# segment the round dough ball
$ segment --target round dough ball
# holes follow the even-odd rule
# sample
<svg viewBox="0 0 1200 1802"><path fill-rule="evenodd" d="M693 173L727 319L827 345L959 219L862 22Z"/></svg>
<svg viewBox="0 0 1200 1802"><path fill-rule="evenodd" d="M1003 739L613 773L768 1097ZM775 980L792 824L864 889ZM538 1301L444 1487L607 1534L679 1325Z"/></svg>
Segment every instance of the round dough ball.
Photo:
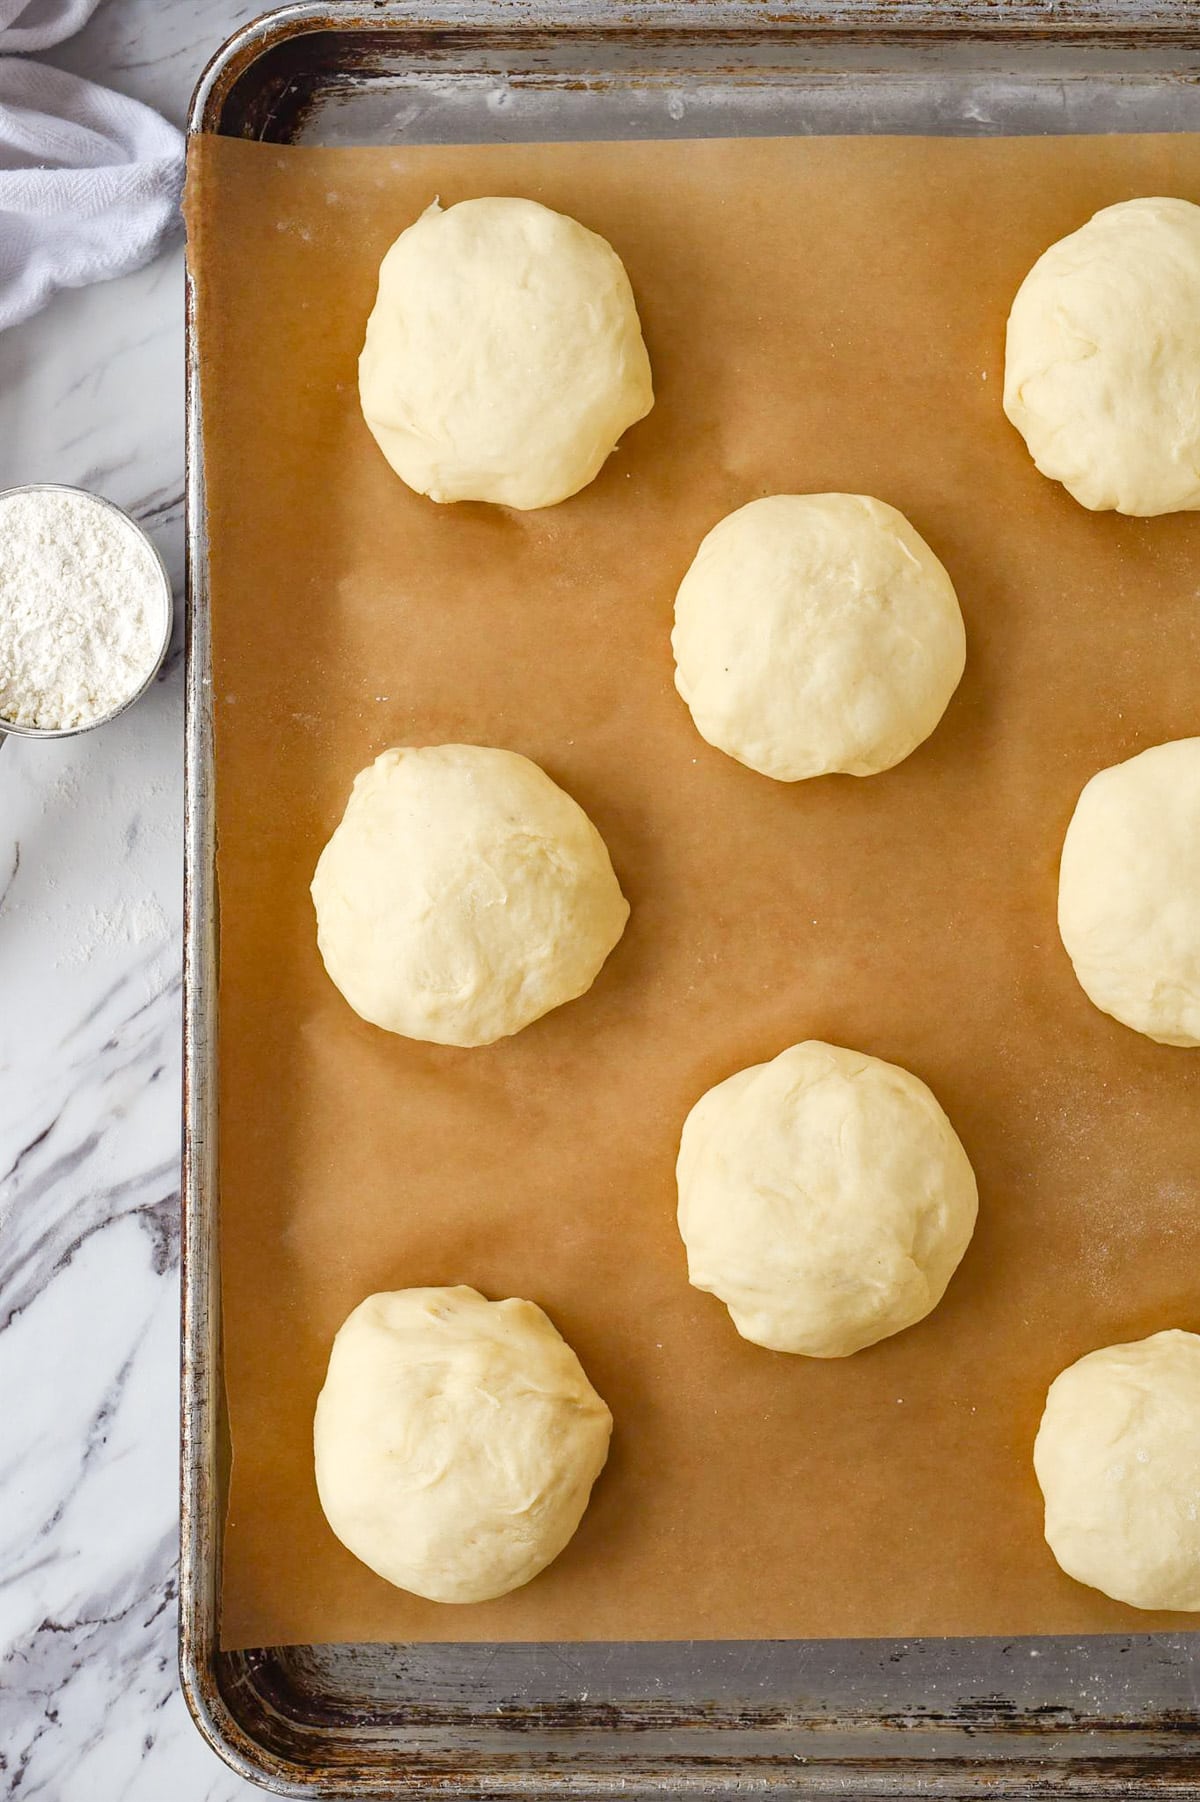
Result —
<svg viewBox="0 0 1200 1802"><path fill-rule="evenodd" d="M1095 1005L1126 1025L1161 1043L1185 1047L1200 1045L1200 737L1161 743L1094 776L1083 789L1066 834L1061 858L1058 901L1059 930L1081 986Z"/></svg>
<svg viewBox="0 0 1200 1802"><path fill-rule="evenodd" d="M678 690L706 742L764 775L790 782L833 772L864 776L886 770L908 756L936 727L963 673L966 637L957 598L946 570L906 519L892 507L871 497L843 494L776 495L750 503L722 520L705 538L677 593L673 639Z"/></svg>
<svg viewBox="0 0 1200 1802"><path fill-rule="evenodd" d="M771 1061L743 1070L709 1090L692 1109L684 1127L678 1162L679 1220L692 1285L723 1300L741 1336L771 1349L823 1358L845 1357L924 1318L938 1303L973 1234L978 1193L971 1165L943 1110L925 1085L903 1068L817 1040L794 1045Z"/></svg>
<svg viewBox="0 0 1200 1802"><path fill-rule="evenodd" d="M363 416L391 466L409 486L441 503L476 499L530 510L559 503L592 481L626 429L651 411L652 376L625 267L607 242L569 217L519 198L480 198L442 209L436 202L394 242L384 258L358 369Z"/></svg>
<svg viewBox="0 0 1200 1802"><path fill-rule="evenodd" d="M467 1603L494 1599L529 1581L560 1553L575 1533L607 1454L613 1419L571 1350L539 1307L525 1300L489 1301L469 1287L419 1288L371 1295L350 1314L335 1338L314 1422L315 1471L320 1501L332 1531L354 1555L389 1583L437 1602Z"/></svg>
<svg viewBox="0 0 1200 1802"><path fill-rule="evenodd" d="M629 914L603 841L583 810L537 766L517 753L468 744L388 750L357 776L342 820L321 855L312 884L320 950L329 975L353 1008L367 1021L411 1038L466 1048L493 1043L588 990L622 933Z"/></svg>
<svg viewBox="0 0 1200 1802"><path fill-rule="evenodd" d="M1040 473L1060 482L1084 507L1146 517L1200 506L1200 207L1178 198L1138 198L1102 209L1078 230L1053 245L1039 258L1017 292L1008 320L1003 401L1006 415L1023 437Z"/></svg>
<svg viewBox="0 0 1200 1802"><path fill-rule="evenodd" d="M1045 1536L1058 1563L1068 1575L1122 1602L1148 1609L1200 1611L1200 1336L1169 1329L1137 1342L1112 1346L1087 1354L1060 1374L1051 1385L1034 1447L1034 1467L1045 1501Z"/></svg>

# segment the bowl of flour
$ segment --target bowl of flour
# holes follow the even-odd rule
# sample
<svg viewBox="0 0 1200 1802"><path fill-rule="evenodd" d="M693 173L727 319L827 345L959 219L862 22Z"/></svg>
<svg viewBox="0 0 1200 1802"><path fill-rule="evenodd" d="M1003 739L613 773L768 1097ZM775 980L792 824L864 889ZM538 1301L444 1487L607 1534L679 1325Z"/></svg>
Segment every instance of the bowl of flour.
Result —
<svg viewBox="0 0 1200 1802"><path fill-rule="evenodd" d="M82 490L55 484L35 484L0 492L0 734L63 738L113 720L143 694L157 675L170 644L173 608L171 583L161 559L144 531L116 505Z"/></svg>

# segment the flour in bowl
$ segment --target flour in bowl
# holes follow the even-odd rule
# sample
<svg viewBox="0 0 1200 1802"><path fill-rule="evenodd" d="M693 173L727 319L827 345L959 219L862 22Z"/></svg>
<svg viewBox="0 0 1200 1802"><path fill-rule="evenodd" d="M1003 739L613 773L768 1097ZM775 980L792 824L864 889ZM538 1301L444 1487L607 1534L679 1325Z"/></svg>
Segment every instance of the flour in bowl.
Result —
<svg viewBox="0 0 1200 1802"><path fill-rule="evenodd" d="M162 645L164 626L163 574L154 552L131 521L99 499L78 491L47 487L0 495L0 729L6 724L53 731L88 725L109 715L138 692L155 667Z"/></svg>

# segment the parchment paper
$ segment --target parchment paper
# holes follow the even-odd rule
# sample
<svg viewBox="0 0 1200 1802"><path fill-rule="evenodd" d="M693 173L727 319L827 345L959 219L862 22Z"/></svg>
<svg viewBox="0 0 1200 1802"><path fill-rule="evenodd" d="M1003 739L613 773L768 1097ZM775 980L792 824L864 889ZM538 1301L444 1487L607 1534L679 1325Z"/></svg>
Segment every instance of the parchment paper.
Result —
<svg viewBox="0 0 1200 1802"><path fill-rule="evenodd" d="M1200 197L1200 139L1177 137L1005 141L825 140L292 151L208 138L192 144L189 207L200 338L211 557L221 920L220 1099L224 1349L233 1447L222 1643L830 1636L1101 1631L1187 1624L1112 1604L1061 1575L1045 1547L1029 1451L1048 1380L1084 1350L1172 1325L1200 1327L1200 1054L1157 1047L1094 1011L1076 985L1055 930L1056 857L1076 795L1091 772L1159 740L1200 731L1200 517L1141 522L1089 514L1037 474L999 407L1007 303L1037 253L1101 205L1144 192ZM323 1521L311 1476L311 1419L332 1336L351 1306L380 1287L461 1282L542 1303L575 1348L617 1419L612 1455L577 1539L542 1578L490 1605L439 1608L391 1589L344 1552ZM899 1061L930 1083L960 1132L980 1179L979 1231L944 1303L926 1323L852 1359L822 1364L742 1343L718 1302L689 1289L674 1220L673 1160L683 1115L706 1086L809 1035ZM360 1022L322 973L307 883L356 772L388 744L458 740L512 747L542 763L600 826L634 911L627 933L590 995L490 1050L458 1051L405 1042ZM631 274L653 363L658 402L588 491L538 514L428 503L393 476L360 420L354 368L382 251L427 203L495 192L534 195L610 238ZM892 773L781 786L703 744L673 690L668 636L674 590L700 538L727 510L768 491L868 491L902 508L950 568L968 625L968 671L939 731Z"/></svg>

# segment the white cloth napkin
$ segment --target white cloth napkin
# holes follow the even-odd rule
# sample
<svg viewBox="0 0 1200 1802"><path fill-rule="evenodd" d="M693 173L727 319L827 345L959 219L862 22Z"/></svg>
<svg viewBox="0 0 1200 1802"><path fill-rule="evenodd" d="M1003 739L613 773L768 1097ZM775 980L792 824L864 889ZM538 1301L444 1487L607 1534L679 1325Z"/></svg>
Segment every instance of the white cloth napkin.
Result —
<svg viewBox="0 0 1200 1802"><path fill-rule="evenodd" d="M177 216L183 172L183 138L176 129L143 104L61 70L22 57L0 54L0 330L33 314L58 288L77 287L125 273L148 262ZM46 47L80 28L99 0L0 0L0 52Z"/></svg>
<svg viewBox="0 0 1200 1802"><path fill-rule="evenodd" d="M6 52L22 52L44 49L62 41L79 30L96 9L100 0L0 0L0 46Z"/></svg>

